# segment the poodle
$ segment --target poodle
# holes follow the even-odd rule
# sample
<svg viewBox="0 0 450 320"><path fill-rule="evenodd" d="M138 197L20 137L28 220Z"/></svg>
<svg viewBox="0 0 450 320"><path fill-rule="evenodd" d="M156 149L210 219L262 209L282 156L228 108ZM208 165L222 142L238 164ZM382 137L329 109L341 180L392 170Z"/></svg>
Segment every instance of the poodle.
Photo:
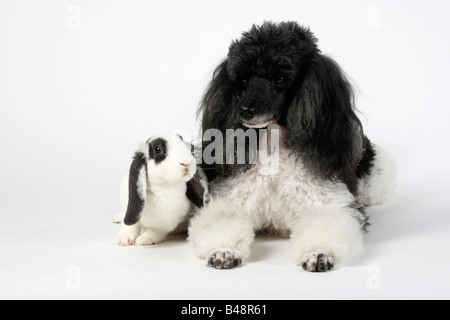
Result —
<svg viewBox="0 0 450 320"><path fill-rule="evenodd" d="M338 64L318 49L317 40L309 29L294 22L271 23L266 22L259 26L255 25L238 40L232 42L227 57L216 69L199 107L202 133L203 168L210 182L211 201L191 221L189 229L189 242L194 254L216 269L229 269L245 263L251 255L251 245L257 232L268 231L290 237L291 256L296 264L309 272L324 272L333 269L335 264L353 256L361 250L369 224L365 207L383 203L390 198L395 186L396 166L393 157L366 137L356 111L352 86ZM237 155L233 142L234 136L220 139L214 134L218 132L224 136L237 131L245 133L245 161L236 163ZM267 161L276 157L277 170L267 170ZM255 155L255 150L261 150L264 145L270 149L264 156ZM255 146L249 146L252 142L250 131L260 138ZM216 161L205 161L207 154ZM222 145L226 152L215 147Z"/></svg>

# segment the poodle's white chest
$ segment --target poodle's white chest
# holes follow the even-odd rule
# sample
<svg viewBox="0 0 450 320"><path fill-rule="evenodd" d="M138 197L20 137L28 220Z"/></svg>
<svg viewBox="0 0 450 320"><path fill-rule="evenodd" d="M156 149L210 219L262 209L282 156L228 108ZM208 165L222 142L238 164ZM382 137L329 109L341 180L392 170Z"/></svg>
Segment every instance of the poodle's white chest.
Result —
<svg viewBox="0 0 450 320"><path fill-rule="evenodd" d="M337 199L336 194L348 195L345 185L341 183L335 183L318 179L308 172L300 158L290 154L288 150L280 149L277 167L269 161L257 164L253 168L230 179L225 179L213 185L212 190L213 197L224 198L242 208L243 214L255 219L258 226L274 225L278 229L287 228L306 209L318 204L326 203ZM345 202L349 199L341 199Z"/></svg>
<svg viewBox="0 0 450 320"><path fill-rule="evenodd" d="M236 202L250 208L255 206L260 211L269 211L272 206L276 204L278 206L294 201L297 203L307 201L311 198L315 198L315 194L321 189L319 181L305 170L302 161L284 151L280 153L279 159L275 166L273 162L259 163L249 170L238 175L230 179L224 179L215 184L211 187L213 196L227 197L230 201Z"/></svg>

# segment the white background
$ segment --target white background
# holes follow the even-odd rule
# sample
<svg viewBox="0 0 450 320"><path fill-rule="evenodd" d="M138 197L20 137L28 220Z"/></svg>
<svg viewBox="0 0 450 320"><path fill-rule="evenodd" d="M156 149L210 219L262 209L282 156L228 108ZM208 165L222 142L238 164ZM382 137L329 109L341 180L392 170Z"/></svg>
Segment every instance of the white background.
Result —
<svg viewBox="0 0 450 320"><path fill-rule="evenodd" d="M0 298L45 298L248 299L375 298L450 298L449 255L450 226L449 183L449 82L450 66L449 21L450 3L444 0L416 1L283 1L92 1L16 1L1 0L0 8ZM196 136L196 109L213 69L227 53L229 44L253 24L265 21L294 20L309 26L319 39L322 51L336 59L352 79L357 91L358 104L367 133L371 139L387 148L396 156L400 168L399 187L393 200L387 205L369 209L372 225L364 254L352 264L343 265L328 274L309 274L293 264L288 255L289 240L273 238L257 238L250 261L241 268L225 271L212 270L192 255L183 236L174 236L161 246L124 248L114 245L118 227L109 221L119 208L118 189L119 183L139 142L156 133L178 130L186 135Z"/></svg>

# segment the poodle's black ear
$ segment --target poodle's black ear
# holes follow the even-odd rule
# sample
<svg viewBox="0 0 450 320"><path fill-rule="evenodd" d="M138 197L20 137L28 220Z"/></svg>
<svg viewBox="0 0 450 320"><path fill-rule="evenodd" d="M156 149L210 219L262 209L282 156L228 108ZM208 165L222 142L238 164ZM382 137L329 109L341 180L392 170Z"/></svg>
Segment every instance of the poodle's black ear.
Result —
<svg viewBox="0 0 450 320"><path fill-rule="evenodd" d="M212 80L209 84L198 109L198 116L201 117L202 129L201 136L209 129L217 129L224 133L227 128L235 128L235 123L240 121L236 117L236 113L231 111L232 105L232 96L233 88L228 73L228 61L227 59L218 65L213 74ZM203 161L202 166L209 181L211 181L226 167L223 165L211 164L209 165L204 162ZM202 141L202 151L213 141Z"/></svg>
<svg viewBox="0 0 450 320"><path fill-rule="evenodd" d="M230 118L230 107L232 100L232 89L227 69L228 64L228 60L224 60L215 70L211 81L202 99L198 113L202 118L202 128L203 132L209 129L217 129L222 130L228 128L233 128L234 123L231 121L235 121L232 116Z"/></svg>
<svg viewBox="0 0 450 320"><path fill-rule="evenodd" d="M287 138L290 145L302 153L306 165L316 173L323 177L331 179L341 179L354 170L362 153L363 134L361 124L355 113L353 90L344 73L334 60L319 53L314 53L309 60L304 62L300 69L300 77L293 92L292 104L287 112L287 126L288 134Z"/></svg>
<svg viewBox="0 0 450 320"><path fill-rule="evenodd" d="M146 158L144 153L140 152L136 152L130 168L129 175L129 195L127 211L124 220L124 225L133 225L140 221L141 216L145 206L146 201L147 179L147 173L146 169L147 163Z"/></svg>

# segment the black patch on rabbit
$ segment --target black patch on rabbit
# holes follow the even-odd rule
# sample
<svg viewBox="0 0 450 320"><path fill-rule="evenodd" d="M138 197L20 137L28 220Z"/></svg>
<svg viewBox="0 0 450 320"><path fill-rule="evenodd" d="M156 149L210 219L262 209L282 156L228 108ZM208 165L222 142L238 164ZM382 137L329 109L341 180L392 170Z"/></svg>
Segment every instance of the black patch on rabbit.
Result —
<svg viewBox="0 0 450 320"><path fill-rule="evenodd" d="M168 152L167 143L167 141L163 139L160 138L153 141L149 144L149 155L150 159L154 159L157 165L166 159L166 156Z"/></svg>
<svg viewBox="0 0 450 320"><path fill-rule="evenodd" d="M147 163L145 158L145 154L141 152L136 152L130 167L129 176L129 191L128 195L129 199L128 204L127 213L123 222L127 225L134 225L140 220L141 214L145 206L146 196L146 187L143 187L144 190L139 190L137 187L140 175L143 169L145 170L143 174L146 174L146 167Z"/></svg>

